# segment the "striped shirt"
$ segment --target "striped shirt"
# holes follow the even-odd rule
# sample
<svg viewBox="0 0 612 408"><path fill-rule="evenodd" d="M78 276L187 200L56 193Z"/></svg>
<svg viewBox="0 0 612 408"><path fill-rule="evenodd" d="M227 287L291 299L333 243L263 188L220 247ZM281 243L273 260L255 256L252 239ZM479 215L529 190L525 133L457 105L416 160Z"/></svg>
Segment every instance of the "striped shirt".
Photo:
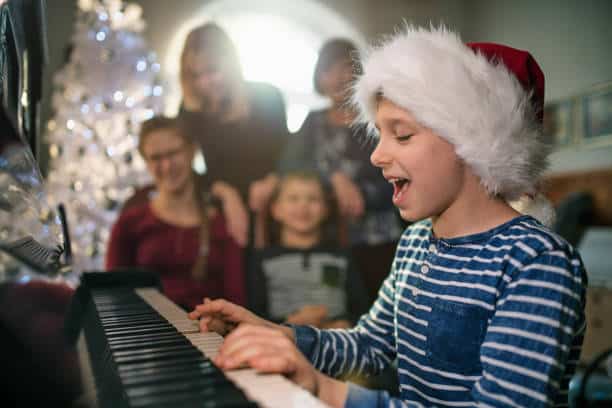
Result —
<svg viewBox="0 0 612 408"><path fill-rule="evenodd" d="M487 406L534 407L567 404L567 388L579 356L585 324L584 314L586 275L579 255L570 245L529 216L520 216L487 232L451 239L438 239L433 234L430 219L408 226L400 241L391 271L380 290L376 302L355 328L348 330L319 330L309 327L295 327L298 346L318 370L335 377L345 374L376 374L392 362L397 361L401 397L395 400L384 392L366 390L351 384L346 406Z"/></svg>

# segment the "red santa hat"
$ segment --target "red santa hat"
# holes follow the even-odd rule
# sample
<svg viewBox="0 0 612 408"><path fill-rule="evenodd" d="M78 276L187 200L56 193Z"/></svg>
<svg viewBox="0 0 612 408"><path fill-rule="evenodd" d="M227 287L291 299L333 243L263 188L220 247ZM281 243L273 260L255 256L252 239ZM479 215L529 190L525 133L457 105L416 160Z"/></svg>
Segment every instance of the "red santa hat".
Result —
<svg viewBox="0 0 612 408"><path fill-rule="evenodd" d="M358 122L366 123L373 134L378 94L411 112L417 120L453 145L457 154L471 167L489 194L499 196L510 202L537 195L540 177L547 166L547 159L550 149L542 134L542 118L544 95L544 76L536 61L528 52L493 43L463 43L457 34L443 27L426 29L408 26L403 30L369 51L362 62L363 73L354 84L353 102L359 111ZM525 204L519 209L526 213L536 212L539 219L548 224L552 223L552 207L548 204L544 205L539 196L537 209Z"/></svg>

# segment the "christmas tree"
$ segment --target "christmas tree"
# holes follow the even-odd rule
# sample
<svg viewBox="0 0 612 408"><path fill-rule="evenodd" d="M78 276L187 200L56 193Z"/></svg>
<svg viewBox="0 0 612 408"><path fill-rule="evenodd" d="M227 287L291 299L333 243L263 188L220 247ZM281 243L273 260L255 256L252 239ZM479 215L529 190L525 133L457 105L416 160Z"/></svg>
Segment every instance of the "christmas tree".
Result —
<svg viewBox="0 0 612 408"><path fill-rule="evenodd" d="M137 134L141 123L162 110L162 87L159 82L160 67L154 53L150 52L141 33L144 28L140 6L119 0L80 0L70 52L65 66L55 75L52 102L55 113L47 125L46 140L49 146L50 168L47 180L47 193L51 203L65 203L69 220L75 268L79 270L93 270L102 268L105 250L111 227L123 202L133 194L135 187L149 182L144 163L137 152Z"/></svg>

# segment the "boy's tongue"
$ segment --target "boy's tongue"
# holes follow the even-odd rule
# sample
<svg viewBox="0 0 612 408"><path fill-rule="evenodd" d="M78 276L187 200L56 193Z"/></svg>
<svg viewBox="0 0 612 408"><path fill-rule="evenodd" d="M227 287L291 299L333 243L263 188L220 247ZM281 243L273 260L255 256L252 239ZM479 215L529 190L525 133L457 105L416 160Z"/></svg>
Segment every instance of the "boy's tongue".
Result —
<svg viewBox="0 0 612 408"><path fill-rule="evenodd" d="M404 179L403 180L399 180L393 183L394 188L393 197L393 201L395 202L399 201L401 197L406 191L410 183L408 180Z"/></svg>

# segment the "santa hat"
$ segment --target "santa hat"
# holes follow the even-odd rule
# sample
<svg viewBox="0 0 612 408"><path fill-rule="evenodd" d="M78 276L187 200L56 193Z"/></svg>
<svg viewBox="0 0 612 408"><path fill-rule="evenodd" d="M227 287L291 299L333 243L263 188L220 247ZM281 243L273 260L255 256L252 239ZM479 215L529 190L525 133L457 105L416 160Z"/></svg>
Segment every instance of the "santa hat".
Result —
<svg viewBox="0 0 612 408"><path fill-rule="evenodd" d="M528 52L493 43L478 43L464 44L457 34L443 27L426 29L407 26L404 30L369 51L363 61L363 73L355 83L353 101L359 113L358 122L366 123L373 133L378 94L411 112L418 121L452 144L456 152L473 170L488 193L499 196L509 202L537 194L540 176L547 166L547 159L550 149L544 140L542 132L542 118L544 95L544 76L536 61ZM527 214L531 210L522 208Z"/></svg>

